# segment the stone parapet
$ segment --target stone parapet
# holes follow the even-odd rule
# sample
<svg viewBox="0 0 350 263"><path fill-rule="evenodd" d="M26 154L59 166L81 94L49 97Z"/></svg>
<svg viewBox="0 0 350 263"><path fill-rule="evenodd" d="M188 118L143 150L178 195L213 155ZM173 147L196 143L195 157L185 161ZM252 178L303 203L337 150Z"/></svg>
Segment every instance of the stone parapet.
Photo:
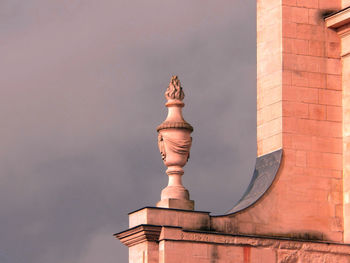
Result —
<svg viewBox="0 0 350 263"><path fill-rule="evenodd" d="M237 263L237 262L252 263L264 262L273 263L299 262L316 263L320 262L335 263L345 263L350 261L350 245L341 243L309 241L294 239L247 235L235 235L222 233L211 231L203 231L184 229L180 227L168 226L141 225L123 232L116 235L122 242L129 246L132 251L133 259L129 262L138 263L148 262L151 263L173 263L178 262L187 263L199 262L204 263L208 262ZM153 254L153 259L145 261L145 256ZM124 240L139 240L132 244ZM141 231L144 238L139 239ZM143 245L139 243L143 241Z"/></svg>
<svg viewBox="0 0 350 263"><path fill-rule="evenodd" d="M321 262L333 263L350 262L350 245L346 245L338 243L314 242L300 240L286 239L282 239L267 237L236 235L231 235L213 232L193 231L178 229L167 231L167 227L163 227L161 233L159 255L159 262L165 263L180 262L190 263L197 262L220 262L231 263L242 262L246 263L261 262L275 263L298 262L316 263Z"/></svg>

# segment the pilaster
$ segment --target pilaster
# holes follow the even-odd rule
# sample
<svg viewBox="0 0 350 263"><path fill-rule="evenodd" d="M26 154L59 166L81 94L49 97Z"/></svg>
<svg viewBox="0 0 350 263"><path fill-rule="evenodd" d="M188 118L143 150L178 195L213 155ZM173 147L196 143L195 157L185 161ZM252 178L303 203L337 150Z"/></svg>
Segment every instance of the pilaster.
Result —
<svg viewBox="0 0 350 263"><path fill-rule="evenodd" d="M342 108L343 130L343 203L344 225L344 241L350 244L350 2L349 7L345 9L341 10L326 18L326 23L327 27L337 32L341 40L341 49L339 50L342 60L342 78L338 78L334 80L338 83L342 82Z"/></svg>

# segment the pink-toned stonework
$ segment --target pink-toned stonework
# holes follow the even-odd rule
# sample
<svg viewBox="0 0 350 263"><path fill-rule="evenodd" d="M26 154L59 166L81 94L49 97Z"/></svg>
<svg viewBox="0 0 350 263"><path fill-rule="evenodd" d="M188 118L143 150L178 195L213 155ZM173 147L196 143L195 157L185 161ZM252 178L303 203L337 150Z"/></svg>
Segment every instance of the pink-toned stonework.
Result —
<svg viewBox="0 0 350 263"><path fill-rule="evenodd" d="M221 225L220 221L226 221L225 225L234 225L235 232L247 234L268 235L303 238L310 236L323 240L343 242L342 153L342 101L340 39L336 32L326 27L323 17L327 13L341 9L341 1L311 0L306 1L296 0L258 0L257 20L258 96L257 100L258 118L257 128L258 156L266 154L276 149L283 148L283 158L277 179L267 195L253 207L238 214L215 219Z"/></svg>
<svg viewBox="0 0 350 263"><path fill-rule="evenodd" d="M167 100L166 106L168 109L168 114L166 119L162 124L157 127L158 135L158 144L162 159L167 168L166 172L169 177L169 182L167 187L161 192L161 199L157 204L158 207L183 209L194 210L194 202L189 199L189 191L183 186L181 178L183 176L184 172L182 168L188 162L192 140L191 133L193 131L193 127L185 121L182 115L182 107L184 107L184 103L182 101L185 95L182 89L181 84L177 76L173 76L165 93L165 96Z"/></svg>
<svg viewBox="0 0 350 263"><path fill-rule="evenodd" d="M331 16L326 18L326 25L336 31L340 37L341 43L340 55L342 59L342 108L343 130L343 135L342 139L343 145L343 204L344 212L343 210L344 218L344 241L350 243L350 7Z"/></svg>
<svg viewBox="0 0 350 263"><path fill-rule="evenodd" d="M212 218L209 213L205 212L155 208L149 207L130 213L130 229L116 235L125 245L129 246L129 262L136 263L150 262L155 263L199 262L204 263L283 263L346 263L350 262L350 246L342 243L282 238L262 236L229 234L212 230Z"/></svg>
<svg viewBox="0 0 350 263"><path fill-rule="evenodd" d="M174 180L169 172L169 186L180 186L176 191L163 191L161 200L156 207L147 207L129 214L129 229L116 235L129 249L129 263L153 262L236 262L249 263L256 262L301 263L350 262L350 0L257 0L257 157L263 158L282 149L283 154L271 184L259 199L226 215L212 216L208 212L191 211L187 192L182 189L180 170L187 161L189 150L190 129L159 131L160 136L174 136L185 150L174 162L165 163L169 171L175 170L179 175ZM184 122L181 113L182 102L178 99L174 105L169 99L167 106L171 105L167 121L176 116L176 122ZM164 145L159 145L163 157Z"/></svg>

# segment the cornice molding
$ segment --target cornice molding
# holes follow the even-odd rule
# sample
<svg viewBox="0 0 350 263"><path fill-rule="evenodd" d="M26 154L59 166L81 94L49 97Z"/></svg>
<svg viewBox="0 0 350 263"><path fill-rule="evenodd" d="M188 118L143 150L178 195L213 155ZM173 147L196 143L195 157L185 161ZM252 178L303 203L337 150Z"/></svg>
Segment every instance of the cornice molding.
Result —
<svg viewBox="0 0 350 263"><path fill-rule="evenodd" d="M336 13L325 18L326 26L329 28L334 29L338 31L345 26L350 24L350 7L349 7L336 12Z"/></svg>
<svg viewBox="0 0 350 263"><path fill-rule="evenodd" d="M140 225L138 226L137 226L119 233L114 234L114 236L118 239L125 245L129 247L133 246L140 243L148 241L158 242L162 226L148 225Z"/></svg>

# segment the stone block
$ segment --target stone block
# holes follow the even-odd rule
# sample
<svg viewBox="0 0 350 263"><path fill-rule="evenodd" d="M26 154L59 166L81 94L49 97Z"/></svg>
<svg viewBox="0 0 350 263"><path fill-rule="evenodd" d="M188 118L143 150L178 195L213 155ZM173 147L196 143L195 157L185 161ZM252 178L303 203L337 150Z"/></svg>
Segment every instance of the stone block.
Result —
<svg viewBox="0 0 350 263"><path fill-rule="evenodd" d="M157 203L157 207L166 208L182 209L187 210L194 210L194 202L193 200L189 200L177 199L170 198L161 200Z"/></svg>
<svg viewBox="0 0 350 263"><path fill-rule="evenodd" d="M158 225L164 225L194 229L209 229L210 225L210 220L208 212L193 211L185 210L171 209L152 207L147 207L136 211L129 214L129 227L131 228L141 224Z"/></svg>
<svg viewBox="0 0 350 263"><path fill-rule="evenodd" d="M309 88L293 86L284 85L282 92L282 97L283 101L294 101L308 103L318 104L319 98L318 100L319 92L317 88Z"/></svg>
<svg viewBox="0 0 350 263"><path fill-rule="evenodd" d="M285 101L284 103L283 101L283 116L291 116L303 118L308 118L309 116L309 104L300 102L289 101Z"/></svg>
<svg viewBox="0 0 350 263"><path fill-rule="evenodd" d="M327 74L326 78L327 84L327 89L337 90L341 90L342 88L342 84L341 86L342 79L340 75L335 75Z"/></svg>
<svg viewBox="0 0 350 263"><path fill-rule="evenodd" d="M321 14L320 10L316 9L310 9L308 10L309 14L309 24L315 25L319 25L323 23L324 23L322 16L322 12Z"/></svg>
<svg viewBox="0 0 350 263"><path fill-rule="evenodd" d="M309 54L312 56L324 56L326 55L325 52L326 51L325 46L325 42L323 41L314 40L310 40L309 43Z"/></svg>
<svg viewBox="0 0 350 263"><path fill-rule="evenodd" d="M338 170L342 170L342 156L341 154L327 153L313 152L309 152L307 158L307 163L308 167L317 168L331 169Z"/></svg>
<svg viewBox="0 0 350 263"><path fill-rule="evenodd" d="M326 86L326 77L327 75L323 73L308 72L308 77L309 83L308 81L308 86L312 88L325 88Z"/></svg>
<svg viewBox="0 0 350 263"><path fill-rule="evenodd" d="M281 149L282 145L282 133L278 133L274 135L260 140L258 137L257 148L257 153L258 157L271 152Z"/></svg>
<svg viewBox="0 0 350 263"><path fill-rule="evenodd" d="M309 117L310 119L319 120L325 120L326 118L326 107L325 105L311 104L309 106Z"/></svg>
<svg viewBox="0 0 350 263"><path fill-rule="evenodd" d="M339 59L340 54L341 50L341 47L339 42L327 42L326 49L326 56L330 58L334 58Z"/></svg>
<svg viewBox="0 0 350 263"><path fill-rule="evenodd" d="M297 6L301 7L310 8L318 8L318 0L297 0Z"/></svg>
<svg viewBox="0 0 350 263"><path fill-rule="evenodd" d="M319 90L319 103L322 104L337 106L342 106L342 95L341 91L333 90Z"/></svg>
<svg viewBox="0 0 350 263"><path fill-rule="evenodd" d="M305 151L298 151L300 150L296 151L296 166L302 167L306 167L307 161L307 155Z"/></svg>
<svg viewBox="0 0 350 263"><path fill-rule="evenodd" d="M319 8L322 9L328 10L332 10L336 11L341 9L341 5L340 1L326 0L319 0Z"/></svg>
<svg viewBox="0 0 350 263"><path fill-rule="evenodd" d="M341 60L339 58L333 59L335 58L328 58L327 61L327 72L328 74L332 74L341 75L342 69Z"/></svg>
<svg viewBox="0 0 350 263"><path fill-rule="evenodd" d="M283 20L282 23L282 28L283 38L296 38L297 36L297 23L285 20Z"/></svg>
<svg viewBox="0 0 350 263"><path fill-rule="evenodd" d="M327 120L334 121L342 122L342 107L336 106L328 106L327 104Z"/></svg>
<svg viewBox="0 0 350 263"><path fill-rule="evenodd" d="M307 24L309 15L308 13L308 9L306 8L291 6L283 6L282 8L282 12L283 20L285 20L296 23L302 23Z"/></svg>
<svg viewBox="0 0 350 263"><path fill-rule="evenodd" d="M309 76L308 72L298 71L293 71L292 74L292 85L295 86L304 87L308 87L309 85ZM304 41L302 40L297 40L300 41ZM307 42L306 45L308 45ZM308 48L305 49L308 50Z"/></svg>
<svg viewBox="0 0 350 263"><path fill-rule="evenodd" d="M332 153L341 154L342 154L342 140L341 138L323 137L319 137L313 136L311 139L311 149L316 152Z"/></svg>
<svg viewBox="0 0 350 263"><path fill-rule="evenodd" d="M350 0L342 0L342 8L345 8L350 6Z"/></svg>
<svg viewBox="0 0 350 263"><path fill-rule="evenodd" d="M284 133L283 136L283 147L286 148L290 148L296 150L296 149L301 150L310 150L312 149L312 145L311 140L312 140L312 136L308 135L293 134L289 133Z"/></svg>

